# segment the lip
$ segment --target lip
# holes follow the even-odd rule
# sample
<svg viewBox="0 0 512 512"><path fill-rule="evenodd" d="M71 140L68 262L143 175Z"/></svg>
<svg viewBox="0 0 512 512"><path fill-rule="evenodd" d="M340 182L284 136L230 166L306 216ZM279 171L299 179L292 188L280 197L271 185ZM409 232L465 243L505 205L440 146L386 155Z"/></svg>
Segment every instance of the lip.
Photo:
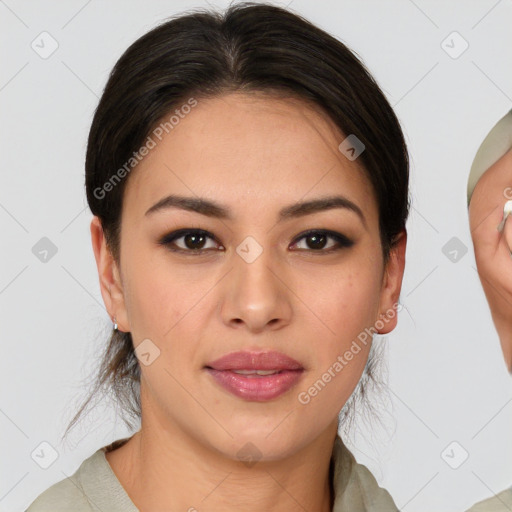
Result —
<svg viewBox="0 0 512 512"><path fill-rule="evenodd" d="M238 397L252 401L267 401L278 397L297 384L305 370L299 362L282 353L273 351L259 352L240 351L230 353L206 365L205 369L221 387ZM246 375L235 373L240 370L254 371L258 370L269 371L273 370L278 373L262 376L254 374Z"/></svg>
<svg viewBox="0 0 512 512"><path fill-rule="evenodd" d="M229 353L210 363L205 366L217 370L299 370L303 369L302 365L297 361L282 353L274 351L257 352L247 351L238 351Z"/></svg>

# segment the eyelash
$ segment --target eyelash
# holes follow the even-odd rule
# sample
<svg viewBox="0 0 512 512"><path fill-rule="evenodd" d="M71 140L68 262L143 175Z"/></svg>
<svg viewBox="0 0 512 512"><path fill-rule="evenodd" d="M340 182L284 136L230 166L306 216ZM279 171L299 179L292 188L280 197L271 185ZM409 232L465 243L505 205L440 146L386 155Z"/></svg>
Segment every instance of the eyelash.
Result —
<svg viewBox="0 0 512 512"><path fill-rule="evenodd" d="M194 256L198 256L210 251L212 249L202 249L196 250L192 249L174 248L170 246L177 240L189 234L205 236L214 240L216 238L207 231L199 229L180 229L163 236L158 243L168 247L172 252L183 253ZM355 243L344 235L333 231L321 229L310 230L299 235L295 240L294 245L301 240L313 235L326 236L333 239L337 242L338 246L326 250L322 249L301 249L321 255L325 254L329 254L342 249L351 247Z"/></svg>

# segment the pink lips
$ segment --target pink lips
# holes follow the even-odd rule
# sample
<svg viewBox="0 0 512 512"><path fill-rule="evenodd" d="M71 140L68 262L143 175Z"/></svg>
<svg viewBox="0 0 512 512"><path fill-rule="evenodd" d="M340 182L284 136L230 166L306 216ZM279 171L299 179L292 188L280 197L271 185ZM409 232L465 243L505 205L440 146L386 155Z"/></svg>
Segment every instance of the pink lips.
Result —
<svg viewBox="0 0 512 512"><path fill-rule="evenodd" d="M240 351L228 354L206 365L205 368L222 387L236 396L247 400L260 401L267 401L279 396L287 391L298 382L304 370L300 363L284 354L275 351L261 352L254 352ZM267 375L257 375L258 370L262 372L275 372ZM244 374L236 373L241 370Z"/></svg>

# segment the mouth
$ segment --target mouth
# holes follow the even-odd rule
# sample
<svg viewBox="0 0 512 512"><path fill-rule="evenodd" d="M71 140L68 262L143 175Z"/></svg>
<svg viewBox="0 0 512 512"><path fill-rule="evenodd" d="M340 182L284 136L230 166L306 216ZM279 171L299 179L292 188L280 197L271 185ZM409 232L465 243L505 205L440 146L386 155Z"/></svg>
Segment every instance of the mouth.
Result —
<svg viewBox="0 0 512 512"><path fill-rule="evenodd" d="M244 375L248 377L255 377L273 375L280 373L281 373L285 370L229 370L235 373L240 375Z"/></svg>
<svg viewBox="0 0 512 512"><path fill-rule="evenodd" d="M208 364L204 368L213 378L214 382L235 396L250 401L267 401L279 397L296 385L302 376L304 369L299 362L281 353L272 351L268 352L236 352L228 354Z"/></svg>

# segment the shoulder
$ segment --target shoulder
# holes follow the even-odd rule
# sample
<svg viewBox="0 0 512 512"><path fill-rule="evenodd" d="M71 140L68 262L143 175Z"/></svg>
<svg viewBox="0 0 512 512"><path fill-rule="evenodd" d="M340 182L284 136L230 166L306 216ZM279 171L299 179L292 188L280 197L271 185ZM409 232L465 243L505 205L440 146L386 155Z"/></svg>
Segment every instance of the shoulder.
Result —
<svg viewBox="0 0 512 512"><path fill-rule="evenodd" d="M398 512L398 509L391 496L387 490L379 486L375 478L366 466L363 465L356 462L354 466L353 474L364 500L367 509L373 511L373 510L381 512Z"/></svg>
<svg viewBox="0 0 512 512"><path fill-rule="evenodd" d="M335 471L334 476L335 484L335 504L332 512L348 510L356 512L398 512L398 509L391 496L387 490L379 486L375 478L366 466L357 463L353 455L344 444L339 436L337 436L334 449L334 455Z"/></svg>
<svg viewBox="0 0 512 512"><path fill-rule="evenodd" d="M98 456L99 449L95 454L83 461L79 468L70 476L52 485L42 493L33 501L25 512L68 512L72 510L75 512L94 512L92 506L84 490L81 477L84 470Z"/></svg>
<svg viewBox="0 0 512 512"><path fill-rule="evenodd" d="M512 488L508 488L510 489L505 490L491 498L481 501L477 503L466 512L507 512L512 510Z"/></svg>
<svg viewBox="0 0 512 512"><path fill-rule="evenodd" d="M36 498L25 512L95 512L99 510L111 512L139 512L136 508L110 466L105 456L106 452L116 448L127 442L129 438L123 438L99 449L81 463L78 469L70 476L54 484Z"/></svg>

